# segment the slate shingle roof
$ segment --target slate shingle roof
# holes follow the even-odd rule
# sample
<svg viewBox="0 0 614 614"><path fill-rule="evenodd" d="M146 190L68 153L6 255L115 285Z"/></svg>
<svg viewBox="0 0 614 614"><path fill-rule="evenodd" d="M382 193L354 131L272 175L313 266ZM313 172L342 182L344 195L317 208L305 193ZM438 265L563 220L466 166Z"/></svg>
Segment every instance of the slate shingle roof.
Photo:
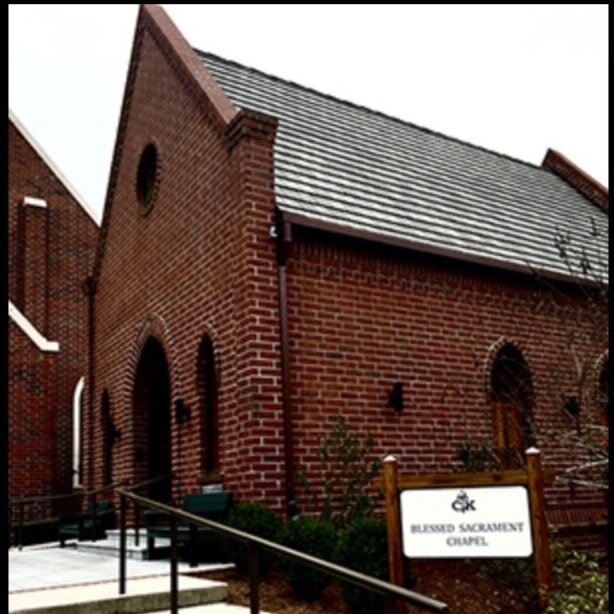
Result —
<svg viewBox="0 0 614 614"><path fill-rule="evenodd" d="M281 211L403 242L418 248L476 261L487 260L504 268L532 267L546 273L567 275L568 271L554 242L557 231L571 234L572 248L584 246L592 263L607 263L608 215L550 171L375 112L201 51L196 51L235 106L263 112L279 119L275 148L275 176L276 204ZM590 235L595 226L600 236L596 239Z"/></svg>

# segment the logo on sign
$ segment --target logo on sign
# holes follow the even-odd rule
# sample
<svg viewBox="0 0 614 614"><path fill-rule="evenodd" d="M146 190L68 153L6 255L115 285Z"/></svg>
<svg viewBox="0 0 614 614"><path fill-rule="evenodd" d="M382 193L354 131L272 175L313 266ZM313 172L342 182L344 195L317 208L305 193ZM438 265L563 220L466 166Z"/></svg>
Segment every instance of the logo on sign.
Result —
<svg viewBox="0 0 614 614"><path fill-rule="evenodd" d="M467 511L476 511L476 508L474 506L476 500L470 500L467 494L463 490L462 489L451 505L452 509L458 512L464 513Z"/></svg>

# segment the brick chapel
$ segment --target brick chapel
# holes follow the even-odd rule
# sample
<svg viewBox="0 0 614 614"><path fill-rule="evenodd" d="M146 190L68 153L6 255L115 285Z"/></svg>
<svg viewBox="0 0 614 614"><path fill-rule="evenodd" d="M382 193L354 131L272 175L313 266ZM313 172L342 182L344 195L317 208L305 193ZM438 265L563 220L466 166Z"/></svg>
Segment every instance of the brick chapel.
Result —
<svg viewBox="0 0 614 614"><path fill-rule="evenodd" d="M143 5L140 9L122 106L98 248L88 288L92 352L86 376L82 436L85 448L84 480L89 488L121 480L133 483L173 473L173 480L152 484L150 496L176 500L213 482L220 483L239 500L260 500L283 513L311 510L313 501L297 487L299 470L316 486L321 483L316 449L339 414L357 431L373 435L375 456L397 455L403 472L425 473L460 469L459 450L467 441L488 442L511 453L506 463L520 463L522 450L531 444L540 447L544 464L562 476L590 458L576 447L572 436L592 425L607 426L607 333L592 335L594 323L603 324L603 312L589 297L597 294L593 272L607 285L608 192L559 153L550 150L538 167L332 97L192 48L160 7ZM607 523L603 491L589 486L572 487L562 478L545 491L552 524L598 539ZM586 355L581 394L569 344L572 336L574 356Z"/></svg>

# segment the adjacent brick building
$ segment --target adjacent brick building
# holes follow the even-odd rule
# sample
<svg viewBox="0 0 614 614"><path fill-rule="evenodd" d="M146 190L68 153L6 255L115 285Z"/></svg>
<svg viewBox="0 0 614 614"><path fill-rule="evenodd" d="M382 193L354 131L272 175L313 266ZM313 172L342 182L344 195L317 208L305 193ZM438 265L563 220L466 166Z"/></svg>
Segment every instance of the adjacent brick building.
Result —
<svg viewBox="0 0 614 614"><path fill-rule="evenodd" d="M149 494L177 498L214 480L242 499L259 499L283 512L312 509L321 483L315 449L340 414L358 431L374 435L376 455L398 454L403 472L448 471L461 468L456 454L465 440L493 442L517 449L536 442L542 449L544 464L561 474L578 459L569 444L547 438L544 433L573 432L595 407L606 413L599 386L607 361L601 308L585 298L578 275L566 269L555 238L572 239L566 248L575 260L582 246L595 271L607 250L608 192L554 151L540 168L400 121L190 48L160 7L140 7L91 288L93 347L85 424L87 483L93 487L119 478L135 482L174 472L173 490L159 483ZM598 489L581 488L573 491L561 480L546 492L552 520L567 525L605 522L605 503ZM576 421L568 410L577 394L565 342L573 331L591 366L586 375L596 390ZM301 493L293 479L301 469L315 486L316 496ZM604 338L591 337L596 321Z"/></svg>
<svg viewBox="0 0 614 614"><path fill-rule="evenodd" d="M9 111L8 139L9 148L8 239L9 271L9 363L8 367L9 417L9 497L16 498L65 493L80 484L79 426L82 389L88 365L88 303L85 284L91 270L98 233L98 227L92 212L21 122ZM50 511L30 507L26 511L37 517Z"/></svg>

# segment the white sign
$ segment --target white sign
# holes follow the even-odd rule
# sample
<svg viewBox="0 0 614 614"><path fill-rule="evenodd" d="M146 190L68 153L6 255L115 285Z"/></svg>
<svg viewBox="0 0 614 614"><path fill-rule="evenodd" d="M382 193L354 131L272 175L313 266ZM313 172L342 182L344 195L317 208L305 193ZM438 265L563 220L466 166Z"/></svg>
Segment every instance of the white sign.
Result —
<svg viewBox="0 0 614 614"><path fill-rule="evenodd" d="M527 557L533 554L528 493L524 486L495 486L493 487L441 488L406 490L401 493L400 505L403 551L406 556L414 558L460 558Z"/></svg>

